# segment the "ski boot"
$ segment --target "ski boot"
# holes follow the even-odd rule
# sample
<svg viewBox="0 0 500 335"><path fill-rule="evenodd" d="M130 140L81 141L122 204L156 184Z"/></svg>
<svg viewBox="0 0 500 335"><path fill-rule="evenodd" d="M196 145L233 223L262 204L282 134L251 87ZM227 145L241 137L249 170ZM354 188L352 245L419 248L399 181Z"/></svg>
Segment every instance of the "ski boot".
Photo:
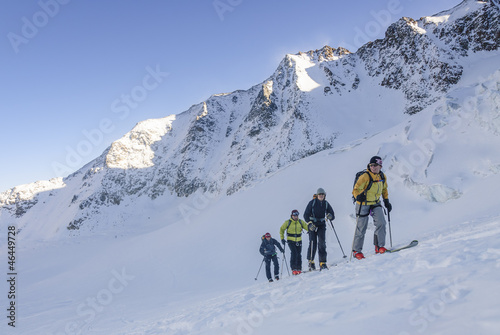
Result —
<svg viewBox="0 0 500 335"><path fill-rule="evenodd" d="M326 262L320 262L320 271L323 270L328 269Z"/></svg>
<svg viewBox="0 0 500 335"><path fill-rule="evenodd" d="M353 256L359 260L360 260L364 258L365 258L362 252L353 251Z"/></svg>
<svg viewBox="0 0 500 335"><path fill-rule="evenodd" d="M378 253L382 254L386 252L387 250L385 247L381 247L375 246L375 251L378 255Z"/></svg>
<svg viewBox="0 0 500 335"><path fill-rule="evenodd" d="M311 271L316 270L314 261L312 260L313 261L309 261L309 271Z"/></svg>

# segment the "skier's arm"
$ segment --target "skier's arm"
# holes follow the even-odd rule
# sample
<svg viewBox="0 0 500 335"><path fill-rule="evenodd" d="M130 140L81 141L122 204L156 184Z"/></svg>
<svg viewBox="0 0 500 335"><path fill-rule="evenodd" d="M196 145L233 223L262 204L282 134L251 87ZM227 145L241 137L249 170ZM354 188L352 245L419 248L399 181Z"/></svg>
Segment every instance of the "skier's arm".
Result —
<svg viewBox="0 0 500 335"><path fill-rule="evenodd" d="M385 180L383 184L383 186L382 195L383 199L388 199L388 191L387 180Z"/></svg>
<svg viewBox="0 0 500 335"><path fill-rule="evenodd" d="M307 222L311 221L310 216L311 218L312 212L312 201L310 201L307 206L304 212L304 220Z"/></svg>
<svg viewBox="0 0 500 335"><path fill-rule="evenodd" d="M264 246L261 242L261 245L259 251L263 257L264 256L265 256L264 250Z"/></svg>
<svg viewBox="0 0 500 335"><path fill-rule="evenodd" d="M277 240L273 239L273 242L278 248L283 254L284 252L284 250L281 245Z"/></svg>
<svg viewBox="0 0 500 335"><path fill-rule="evenodd" d="M327 213L328 213L332 215L331 221L332 220L336 219L335 218L335 214L333 209L331 205L328 202Z"/></svg>
<svg viewBox="0 0 500 335"><path fill-rule="evenodd" d="M369 173L363 173L358 179L355 185L354 186L352 193L355 199L359 194L363 193L363 192L368 185L370 180L368 174Z"/></svg>
<svg viewBox="0 0 500 335"><path fill-rule="evenodd" d="M288 220L281 226L280 231L280 240L284 240L284 233L286 229L288 221Z"/></svg>

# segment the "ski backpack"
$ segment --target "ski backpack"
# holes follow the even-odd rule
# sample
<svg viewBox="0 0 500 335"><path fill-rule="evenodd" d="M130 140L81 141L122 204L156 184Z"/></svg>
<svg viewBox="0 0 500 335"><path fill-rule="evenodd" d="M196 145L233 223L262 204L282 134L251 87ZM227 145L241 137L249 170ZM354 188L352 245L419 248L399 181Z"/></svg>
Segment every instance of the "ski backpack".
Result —
<svg viewBox="0 0 500 335"><path fill-rule="evenodd" d="M367 169L365 169L356 173L353 185L353 190L360 176L366 173L368 174L369 178L369 183L365 189L364 188L363 193L368 191L371 188L374 181L373 180L370 173L369 173ZM386 180L385 179L385 176L383 172L381 170L380 173L381 178L382 176L382 181ZM353 203L357 202L356 201L355 197L353 195L352 197Z"/></svg>

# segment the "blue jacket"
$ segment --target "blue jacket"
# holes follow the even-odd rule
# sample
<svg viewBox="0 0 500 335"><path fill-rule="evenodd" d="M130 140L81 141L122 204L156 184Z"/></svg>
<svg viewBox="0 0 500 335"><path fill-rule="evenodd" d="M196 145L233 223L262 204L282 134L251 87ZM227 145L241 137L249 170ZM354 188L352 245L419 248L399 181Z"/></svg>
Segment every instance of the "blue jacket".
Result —
<svg viewBox="0 0 500 335"><path fill-rule="evenodd" d="M277 246L280 251L284 253L284 250L276 239L272 238L268 241L264 236L260 247L260 253L264 256L272 256L276 254L276 251L275 246Z"/></svg>

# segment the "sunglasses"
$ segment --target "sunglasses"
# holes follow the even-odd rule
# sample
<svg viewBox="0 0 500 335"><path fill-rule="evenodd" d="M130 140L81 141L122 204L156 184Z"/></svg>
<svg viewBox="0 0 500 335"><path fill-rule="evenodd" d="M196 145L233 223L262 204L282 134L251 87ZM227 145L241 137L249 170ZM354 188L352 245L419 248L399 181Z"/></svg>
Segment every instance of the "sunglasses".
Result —
<svg viewBox="0 0 500 335"><path fill-rule="evenodd" d="M294 212L293 211L292 216L297 216L300 214L298 212Z"/></svg>
<svg viewBox="0 0 500 335"><path fill-rule="evenodd" d="M322 195L323 196L326 194L324 193L319 193L318 196Z"/></svg>

